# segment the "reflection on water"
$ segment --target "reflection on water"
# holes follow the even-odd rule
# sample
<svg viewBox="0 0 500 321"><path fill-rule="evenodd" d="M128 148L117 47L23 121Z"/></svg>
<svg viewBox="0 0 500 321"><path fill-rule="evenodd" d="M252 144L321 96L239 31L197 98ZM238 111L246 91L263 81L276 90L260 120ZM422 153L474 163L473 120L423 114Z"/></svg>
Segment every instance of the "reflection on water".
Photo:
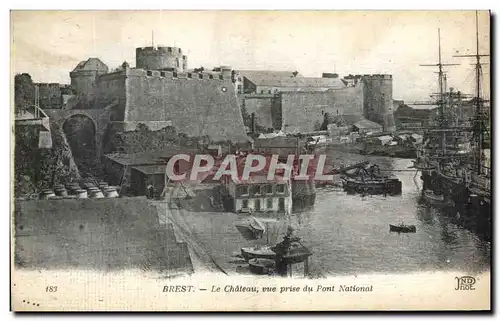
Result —
<svg viewBox="0 0 500 321"><path fill-rule="evenodd" d="M302 237L304 244L314 251L310 268L312 273L317 275L365 273L375 272L384 273L401 273L428 270L462 270L466 273L476 273L489 269L491 247L489 242L482 241L473 233L455 224L453 218L443 214L437 210L429 207L421 201L421 184L418 178L414 180L415 172L393 172L402 182L403 193L399 196L372 196L348 195L339 188L323 188L317 190L316 204L313 209L292 214L292 224L298 227L297 234ZM333 157L336 164L342 161L345 165L359 161L369 160L379 165L381 170L406 169L412 164L410 160L375 157L367 157L360 155L340 155L336 153ZM401 234L389 232L389 224L397 224L401 222L416 225L417 233Z"/></svg>

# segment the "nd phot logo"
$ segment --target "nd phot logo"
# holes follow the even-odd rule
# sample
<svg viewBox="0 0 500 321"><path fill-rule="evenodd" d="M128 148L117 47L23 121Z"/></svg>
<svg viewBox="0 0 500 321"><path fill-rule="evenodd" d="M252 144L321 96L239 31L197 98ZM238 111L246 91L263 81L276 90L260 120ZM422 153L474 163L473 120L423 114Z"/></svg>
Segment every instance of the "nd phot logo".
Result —
<svg viewBox="0 0 500 321"><path fill-rule="evenodd" d="M455 290L459 290L464 291L464 290L471 291L469 290L474 290L476 289L472 286L476 283L476 279L474 277L470 276L463 276L461 277L455 277L456 283L456 285Z"/></svg>

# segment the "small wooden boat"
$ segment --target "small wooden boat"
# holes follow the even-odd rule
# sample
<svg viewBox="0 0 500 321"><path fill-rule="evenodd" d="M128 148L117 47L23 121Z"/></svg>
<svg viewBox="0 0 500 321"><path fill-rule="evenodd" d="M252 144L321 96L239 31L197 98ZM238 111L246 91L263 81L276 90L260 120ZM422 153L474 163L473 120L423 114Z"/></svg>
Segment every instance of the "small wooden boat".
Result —
<svg viewBox="0 0 500 321"><path fill-rule="evenodd" d="M262 238L263 234L264 234L266 229L264 225L256 218L252 216L250 218L249 224L250 228L258 238Z"/></svg>
<svg viewBox="0 0 500 321"><path fill-rule="evenodd" d="M264 274L268 274L269 272L274 270L275 266L275 261L270 259L260 258L255 258L248 261L251 273L262 275Z"/></svg>
<svg viewBox="0 0 500 321"><path fill-rule="evenodd" d="M274 259L276 255L276 254L273 250L272 252L271 246L267 245L263 245L261 246L245 247L241 248L241 253L243 257L246 261L248 261L255 258Z"/></svg>
<svg viewBox="0 0 500 321"><path fill-rule="evenodd" d="M251 216L246 220L235 223L235 226L244 237L248 240L253 240L262 238L266 230L264 225L258 220L255 217Z"/></svg>
<svg viewBox="0 0 500 321"><path fill-rule="evenodd" d="M394 232L403 233L415 233L416 231L416 226L414 225L406 225L402 224L398 225L393 225L389 224L390 228L390 231Z"/></svg>

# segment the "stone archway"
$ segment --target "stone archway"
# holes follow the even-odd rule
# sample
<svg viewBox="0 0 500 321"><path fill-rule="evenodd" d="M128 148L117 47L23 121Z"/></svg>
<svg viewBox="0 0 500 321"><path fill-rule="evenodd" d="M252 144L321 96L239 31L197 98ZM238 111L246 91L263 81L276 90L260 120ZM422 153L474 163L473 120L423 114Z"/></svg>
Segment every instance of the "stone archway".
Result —
<svg viewBox="0 0 500 321"><path fill-rule="evenodd" d="M61 129L65 136L71 150L74 161L82 175L85 176L92 175L97 167L99 154L98 145L98 128L94 119L88 115L81 113L76 113L69 116L63 120Z"/></svg>

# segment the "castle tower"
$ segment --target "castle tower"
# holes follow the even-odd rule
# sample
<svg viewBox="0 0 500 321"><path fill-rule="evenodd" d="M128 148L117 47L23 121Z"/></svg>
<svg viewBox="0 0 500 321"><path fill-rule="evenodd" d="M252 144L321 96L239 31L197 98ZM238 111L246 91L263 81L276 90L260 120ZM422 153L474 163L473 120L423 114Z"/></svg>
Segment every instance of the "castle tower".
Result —
<svg viewBox="0 0 500 321"><path fill-rule="evenodd" d="M182 54L182 49L175 47L143 47L141 48L136 48L136 68L150 70L167 70L181 72L187 71L188 66L187 61L187 56Z"/></svg>
<svg viewBox="0 0 500 321"><path fill-rule="evenodd" d="M395 131L395 125L393 113L393 96L392 92L393 88L392 81L392 75L365 75L362 77L363 85L363 90L364 112L365 118L383 126L384 131Z"/></svg>
<svg viewBox="0 0 500 321"><path fill-rule="evenodd" d="M79 98L78 100L85 106L89 106L96 95L98 76L108 73L108 66L99 59L97 58L89 58L88 60L80 62L70 73L71 83L71 87L73 91Z"/></svg>

